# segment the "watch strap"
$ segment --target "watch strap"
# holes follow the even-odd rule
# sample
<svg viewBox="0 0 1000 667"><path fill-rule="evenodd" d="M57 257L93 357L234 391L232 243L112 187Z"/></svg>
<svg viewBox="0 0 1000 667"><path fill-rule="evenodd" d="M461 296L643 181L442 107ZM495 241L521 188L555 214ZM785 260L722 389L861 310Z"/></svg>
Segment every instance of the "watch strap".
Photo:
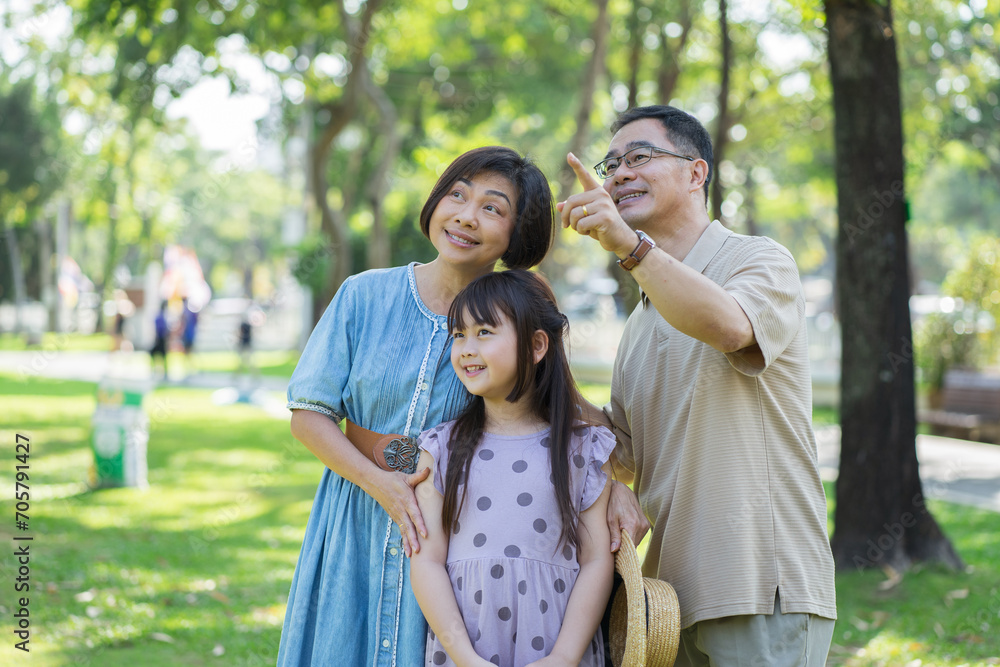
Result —
<svg viewBox="0 0 1000 667"><path fill-rule="evenodd" d="M618 260L618 264L626 271L630 271L641 262L641 261L650 250L655 247L655 243L648 235L641 231L637 230L636 233L639 239L638 243L634 250L626 257Z"/></svg>

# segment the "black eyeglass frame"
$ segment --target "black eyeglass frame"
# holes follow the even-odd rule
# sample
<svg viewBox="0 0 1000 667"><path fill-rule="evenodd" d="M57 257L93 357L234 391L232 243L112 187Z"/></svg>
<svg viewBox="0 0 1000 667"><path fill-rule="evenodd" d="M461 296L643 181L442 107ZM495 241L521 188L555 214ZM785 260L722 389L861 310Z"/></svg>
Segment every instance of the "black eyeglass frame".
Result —
<svg viewBox="0 0 1000 667"><path fill-rule="evenodd" d="M654 153L660 153L683 159L690 161L696 161L694 157L676 153L669 150L650 145L642 145L631 149L620 155L606 158L592 167L601 179L606 179L613 175L614 172L608 172L605 166L607 162L614 160L622 160L631 153L635 151L647 149L652 151L646 160L630 165L626 159L626 166L633 168L645 164L655 156Z"/></svg>

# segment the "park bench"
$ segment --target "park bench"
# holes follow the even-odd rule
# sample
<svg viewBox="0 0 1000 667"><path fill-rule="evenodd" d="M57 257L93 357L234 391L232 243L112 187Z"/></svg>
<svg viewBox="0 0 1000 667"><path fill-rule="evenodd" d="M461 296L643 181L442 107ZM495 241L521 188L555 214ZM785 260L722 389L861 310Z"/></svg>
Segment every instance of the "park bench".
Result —
<svg viewBox="0 0 1000 667"><path fill-rule="evenodd" d="M942 393L941 407L937 409L921 410L917 420L930 426L932 434L1000 444L1000 374L990 374L967 370L948 370L945 376Z"/></svg>

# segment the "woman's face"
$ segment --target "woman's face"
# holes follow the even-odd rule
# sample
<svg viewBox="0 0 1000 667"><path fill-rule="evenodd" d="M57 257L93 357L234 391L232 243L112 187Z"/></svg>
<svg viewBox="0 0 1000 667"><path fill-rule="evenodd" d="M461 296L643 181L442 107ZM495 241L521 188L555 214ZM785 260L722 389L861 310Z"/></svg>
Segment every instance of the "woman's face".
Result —
<svg viewBox="0 0 1000 667"><path fill-rule="evenodd" d="M483 172L469 179L461 178L455 182L436 206L428 224L429 237L442 260L457 267L478 273L490 270L507 250L515 224L518 192L508 179L495 173Z"/></svg>

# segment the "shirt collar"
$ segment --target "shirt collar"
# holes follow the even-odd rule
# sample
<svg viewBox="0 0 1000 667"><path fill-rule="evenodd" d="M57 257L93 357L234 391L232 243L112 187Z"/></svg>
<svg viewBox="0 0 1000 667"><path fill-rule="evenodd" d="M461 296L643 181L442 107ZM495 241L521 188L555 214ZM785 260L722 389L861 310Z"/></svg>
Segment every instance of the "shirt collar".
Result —
<svg viewBox="0 0 1000 667"><path fill-rule="evenodd" d="M683 260L684 264L700 273L704 271L712 260L722 248L725 242L734 232L725 227L720 221L715 220L707 227ZM640 295L644 304L648 303L648 297L642 291Z"/></svg>
<svg viewBox="0 0 1000 667"><path fill-rule="evenodd" d="M719 221L715 219L705 230L683 260L684 264L702 273L711 261L721 249L725 242L734 232L728 229Z"/></svg>

